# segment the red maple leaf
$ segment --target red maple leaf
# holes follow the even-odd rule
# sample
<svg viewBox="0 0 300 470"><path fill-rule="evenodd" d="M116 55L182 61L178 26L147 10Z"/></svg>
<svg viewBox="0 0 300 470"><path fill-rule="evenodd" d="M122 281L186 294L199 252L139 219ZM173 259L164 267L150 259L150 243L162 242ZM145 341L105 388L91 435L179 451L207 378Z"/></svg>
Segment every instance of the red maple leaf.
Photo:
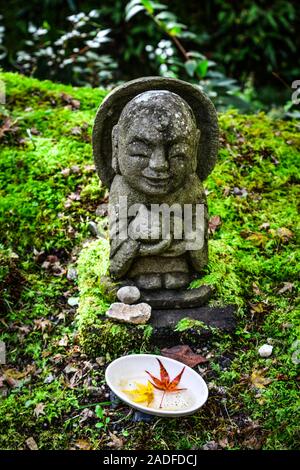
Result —
<svg viewBox="0 0 300 470"><path fill-rule="evenodd" d="M160 379L159 379L147 371L145 371L151 378L154 381L150 383L155 387L155 388L164 392L162 396L161 402L159 408L161 408L164 397L166 392L174 392L178 391L185 390L185 388L178 388L177 386L181 379L183 373L185 369L185 365L179 374L171 381L169 375L167 371L160 360L160 359L156 358L160 366Z"/></svg>

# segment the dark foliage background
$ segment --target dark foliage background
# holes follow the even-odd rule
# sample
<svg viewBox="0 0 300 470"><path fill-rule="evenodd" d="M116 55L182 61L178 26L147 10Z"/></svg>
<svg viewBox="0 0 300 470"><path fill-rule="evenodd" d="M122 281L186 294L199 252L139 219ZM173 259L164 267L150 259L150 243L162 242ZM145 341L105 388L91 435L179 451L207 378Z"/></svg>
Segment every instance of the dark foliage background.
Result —
<svg viewBox="0 0 300 470"><path fill-rule="evenodd" d="M41 78L50 78L56 81L81 85L106 86L145 75L158 74L175 76L193 81L201 79L213 94L220 96L227 94L241 98L256 107L284 104L290 98L292 81L300 77L299 49L300 45L300 16L297 0L244 0L237 2L222 0L199 1L195 0L179 0L156 2L145 0L128 1L120 0L89 1L69 0L33 0L29 2L13 0L1 5L2 27L0 34L0 51L3 69L16 70ZM80 29L86 33L86 37L74 36L62 42L66 64L58 64L56 60L49 60L49 48L73 26L67 17L83 12L87 14L97 9L99 16L89 20ZM174 41L174 35L187 52L196 52L198 61L209 61L202 64L200 77L194 77L193 64L189 64ZM86 41L91 39L97 29L105 32L97 47L92 47L86 52ZM166 58L163 53L169 48L169 40L174 53ZM155 15L163 13L164 18L160 26L155 19ZM220 87L214 81L225 78L230 80ZM222 105L234 104L239 107L239 103L223 100ZM53 55L60 56L57 47ZM160 5L166 6L163 11Z"/></svg>

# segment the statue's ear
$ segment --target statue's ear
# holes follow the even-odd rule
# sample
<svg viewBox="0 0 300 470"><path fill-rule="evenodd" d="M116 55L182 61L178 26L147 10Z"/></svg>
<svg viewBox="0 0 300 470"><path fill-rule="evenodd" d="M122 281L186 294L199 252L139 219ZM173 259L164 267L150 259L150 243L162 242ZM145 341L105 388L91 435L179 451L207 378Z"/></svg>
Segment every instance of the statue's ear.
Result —
<svg viewBox="0 0 300 470"><path fill-rule="evenodd" d="M193 165L193 171L196 172L198 163L198 151L200 143L201 133L201 132L198 128L196 131L195 144L195 148L194 153L195 157Z"/></svg>
<svg viewBox="0 0 300 470"><path fill-rule="evenodd" d="M112 130L112 167L114 171L116 174L120 174L119 166L118 161L118 152L119 132L118 125L115 125Z"/></svg>

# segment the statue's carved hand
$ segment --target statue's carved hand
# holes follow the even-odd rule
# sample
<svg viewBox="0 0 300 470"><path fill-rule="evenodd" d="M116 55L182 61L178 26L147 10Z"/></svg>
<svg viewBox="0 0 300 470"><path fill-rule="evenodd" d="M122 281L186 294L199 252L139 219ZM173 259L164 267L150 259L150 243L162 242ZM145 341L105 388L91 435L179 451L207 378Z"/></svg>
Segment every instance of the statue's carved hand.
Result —
<svg viewBox="0 0 300 470"><path fill-rule="evenodd" d="M172 241L171 237L170 239L166 239L162 240L157 243L152 245L148 244L140 244L139 253L141 256L156 255L163 253L169 248L172 242Z"/></svg>
<svg viewBox="0 0 300 470"><path fill-rule="evenodd" d="M179 256L183 254L187 251L186 245L186 241L184 240L179 240L175 241L174 240L168 251L168 252L163 255L166 256L171 257L178 256Z"/></svg>
<svg viewBox="0 0 300 470"><path fill-rule="evenodd" d="M141 241L145 243L153 243L153 241L158 241L161 237L161 228L159 223L154 223L150 224L150 213L140 212L130 223L128 227L128 234L130 238Z"/></svg>

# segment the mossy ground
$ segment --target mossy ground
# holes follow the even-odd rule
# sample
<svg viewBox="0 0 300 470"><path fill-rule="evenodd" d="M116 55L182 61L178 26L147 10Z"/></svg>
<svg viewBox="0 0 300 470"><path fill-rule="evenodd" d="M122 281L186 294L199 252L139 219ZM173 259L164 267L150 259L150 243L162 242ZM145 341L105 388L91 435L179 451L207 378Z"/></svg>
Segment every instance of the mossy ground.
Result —
<svg viewBox="0 0 300 470"><path fill-rule="evenodd" d="M179 421L156 419L151 423L132 423L128 407L121 405L115 409L103 404L111 423L101 429L94 427L98 419L93 412L88 416L86 409L95 410L96 402L108 402L103 365L82 352L79 344L78 323L75 319L76 308L68 305L67 298L78 295L77 280L67 280L67 266L75 266L81 246L89 236L88 220L101 221L95 215L95 208L107 198L107 190L99 186L92 164L90 137L94 114L105 92L100 90L77 89L39 81L14 74L0 74L6 85L7 101L0 111L1 152L0 157L0 239L1 337L7 348L7 363L1 368L0 449L26 449L26 438L33 437L41 449L102 448L116 444L110 433L114 432L125 449L183 449L200 448L210 440L221 448L242 449L294 449L299 447L299 373L295 359L300 330L297 291L299 284L299 254L297 250L299 185L300 127L298 122L271 120L263 114L247 116L232 111L220 116L221 146L218 164L206 183L210 216L219 216L221 223L213 225L210 243L210 261L204 281L213 284L217 290L213 303L235 303L238 307L238 324L234 335L213 335L207 352L198 349L203 353L210 353L210 361L203 374L210 387L210 397L205 407L193 416ZM257 348L268 340L274 344L273 354L268 360L258 357ZM96 291L84 282L80 288L91 289L102 310L108 301L107 292Z"/></svg>

